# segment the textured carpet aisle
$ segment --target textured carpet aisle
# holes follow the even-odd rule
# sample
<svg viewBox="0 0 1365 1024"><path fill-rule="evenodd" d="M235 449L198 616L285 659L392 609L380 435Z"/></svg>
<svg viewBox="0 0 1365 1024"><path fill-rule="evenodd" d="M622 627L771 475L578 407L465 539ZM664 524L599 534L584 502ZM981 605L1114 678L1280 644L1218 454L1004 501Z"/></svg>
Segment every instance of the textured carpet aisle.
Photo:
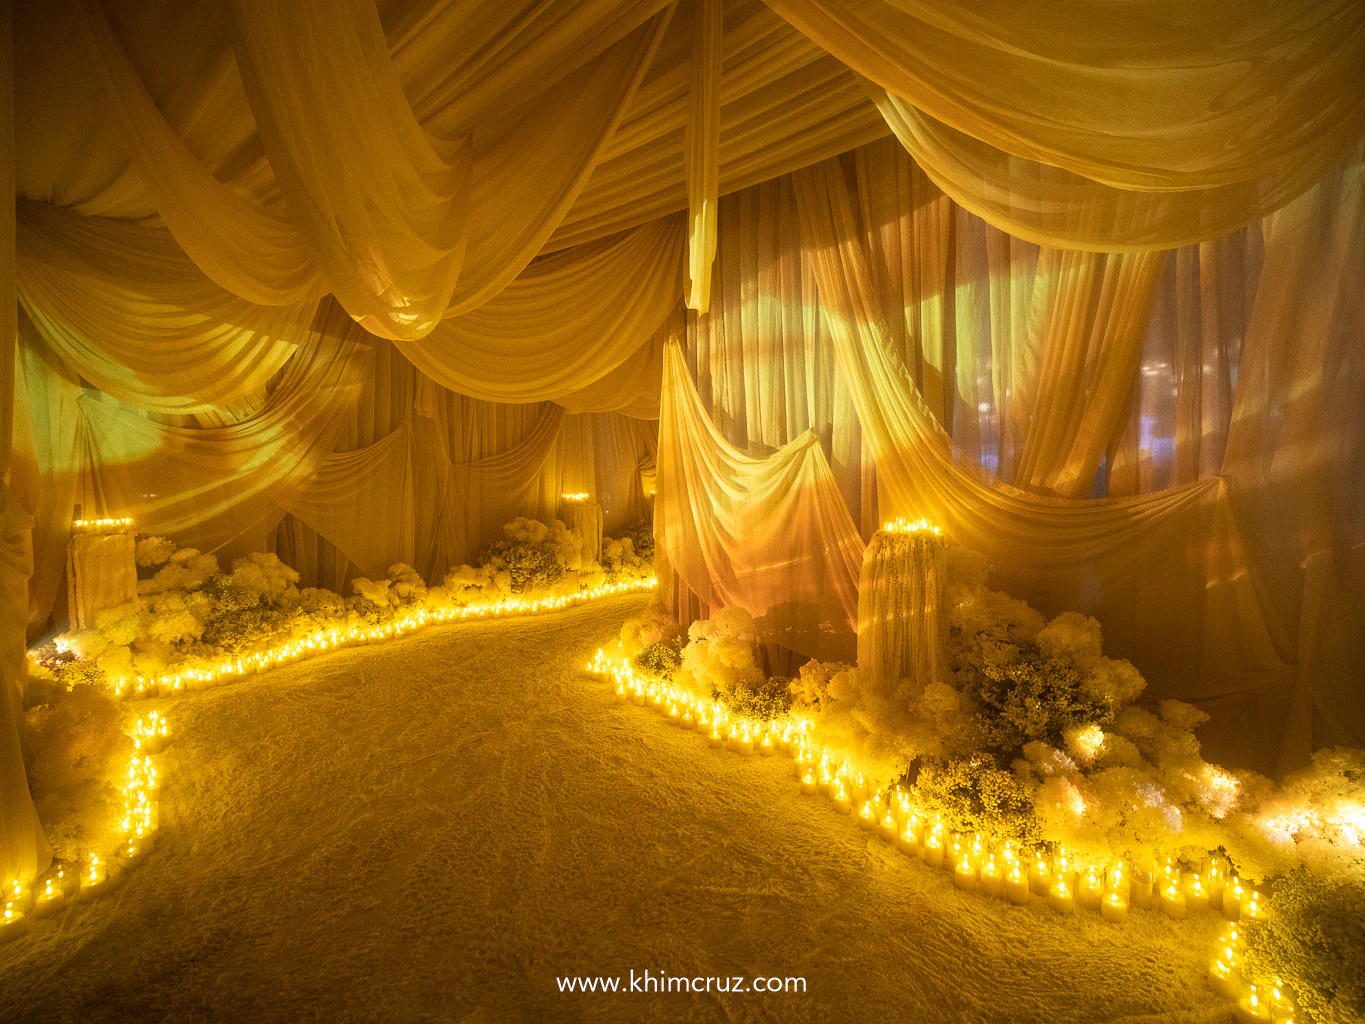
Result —
<svg viewBox="0 0 1365 1024"><path fill-rule="evenodd" d="M0 949L0 1021L126 1021L704 1021L1223 1021L1231 1016L1201 982L1217 923L1207 918L1178 928L1144 912L1117 929L1088 914L1073 920L954 890L948 874L929 871L833 813L828 802L798 796L787 758L749 759L714 749L644 709L616 703L578 668L645 599L623 598L552 616L442 627L388 645L338 653L213 691L163 703L179 736L166 755L161 845L116 893L36 925L30 936ZM627 988L630 971L692 976L805 976L806 995L559 994L559 975L621 975Z"/></svg>

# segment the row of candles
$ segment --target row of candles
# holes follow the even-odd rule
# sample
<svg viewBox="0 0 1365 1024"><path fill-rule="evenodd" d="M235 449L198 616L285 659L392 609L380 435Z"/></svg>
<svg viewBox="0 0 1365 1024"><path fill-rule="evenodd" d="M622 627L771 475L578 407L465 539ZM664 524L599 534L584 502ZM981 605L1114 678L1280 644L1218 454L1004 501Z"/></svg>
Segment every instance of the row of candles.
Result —
<svg viewBox="0 0 1365 1024"><path fill-rule="evenodd" d="M129 531L132 527L133 519L124 518L75 519L72 524L72 530L76 533L121 533Z"/></svg>
<svg viewBox="0 0 1365 1024"><path fill-rule="evenodd" d="M994 846L978 835L949 832L939 816L922 813L900 786L882 791L838 753L817 748L810 739L810 723L787 717L779 720L755 721L730 715L724 705L635 672L628 661L599 650L587 666L588 674L612 684L616 699L658 709L672 724L704 734L711 745L749 754L791 753L801 793L831 798L835 809L931 867L951 870L956 887L1004 898L1020 906L1039 898L1060 915L1088 909L1111 923L1124 923L1131 907L1155 910L1177 921L1192 913L1217 912L1228 922L1222 946L1208 973L1213 990L1237 1002L1238 1021L1292 1024L1296 1010L1291 993L1278 981L1268 986L1243 978L1241 955L1248 923L1263 918L1261 893L1242 882L1219 856L1205 856L1195 871L1167 857L1152 870L1143 870L1117 858L1105 867L1079 866L1061 844L1026 850L1010 840Z"/></svg>
<svg viewBox="0 0 1365 1024"><path fill-rule="evenodd" d="M9 880L3 892L4 908L0 915L0 942L16 938L26 932L31 918L40 919L54 915L77 898L93 898L117 886L127 870L137 865L151 848L159 821L156 793L160 780L153 756L163 750L170 737L169 725L163 715L154 711L138 717L133 729L134 751L123 786L124 812L119 827L120 840L112 855L101 856L91 851L83 857L77 870L68 873L65 866L57 865L36 883L29 885L18 879Z"/></svg>
<svg viewBox="0 0 1365 1024"><path fill-rule="evenodd" d="M382 625L317 630L268 649L224 658L215 662L182 668L154 676L134 675L113 680L112 686L118 696L131 699L159 696L164 697L208 688L343 647L378 643L404 635L430 625L559 610L597 599L653 589L658 585L655 576L586 588L573 594L530 598L510 597L498 601L443 608L421 608Z"/></svg>

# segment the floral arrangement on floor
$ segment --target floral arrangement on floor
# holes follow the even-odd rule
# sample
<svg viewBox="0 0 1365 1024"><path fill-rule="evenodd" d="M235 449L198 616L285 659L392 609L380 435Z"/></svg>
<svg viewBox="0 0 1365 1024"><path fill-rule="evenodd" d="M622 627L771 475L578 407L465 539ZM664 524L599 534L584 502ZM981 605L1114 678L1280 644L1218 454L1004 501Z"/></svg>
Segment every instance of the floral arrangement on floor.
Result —
<svg viewBox="0 0 1365 1024"><path fill-rule="evenodd" d="M1251 771L1228 771L1204 759L1195 730L1208 716L1192 705L1173 699L1138 705L1146 683L1130 662L1105 657L1098 622L1070 612L1048 621L1025 603L986 587L986 565L970 553L950 547L945 678L922 685L911 679L879 681L847 664L807 662L795 680L765 679L759 665L752 619L740 609L725 609L683 632L660 607L653 608L624 626L619 646L635 672L717 705L717 713L753 723L789 715L813 749L837 752L869 778L868 793L895 791L948 834L977 835L986 849L1024 850L1042 845L1064 853L1073 871L1106 873L1116 861L1149 878L1179 879L1223 862L1268 892L1256 924L1235 939L1247 948L1226 951L1239 976L1280 979L1314 1021L1365 1019L1365 798L1365 750L1325 750L1280 785Z"/></svg>
<svg viewBox="0 0 1365 1024"><path fill-rule="evenodd" d="M234 560L229 571L223 572L215 556L156 537L139 538L136 549L139 575L137 600L97 613L95 628L64 634L29 654L30 677L70 687L85 683L104 684L119 692L137 693L140 682L170 673L193 672L278 645L324 635L345 635L405 620L421 612L434 616L479 605L571 594L601 586L651 580L653 572L650 560L636 553L633 534L604 541L603 564L583 560L581 539L561 523L517 518L503 528L504 537L481 552L475 564L453 567L438 586L429 586L412 567L398 562L382 579L355 578L349 599L326 589L298 587L299 574L272 554L256 553Z"/></svg>

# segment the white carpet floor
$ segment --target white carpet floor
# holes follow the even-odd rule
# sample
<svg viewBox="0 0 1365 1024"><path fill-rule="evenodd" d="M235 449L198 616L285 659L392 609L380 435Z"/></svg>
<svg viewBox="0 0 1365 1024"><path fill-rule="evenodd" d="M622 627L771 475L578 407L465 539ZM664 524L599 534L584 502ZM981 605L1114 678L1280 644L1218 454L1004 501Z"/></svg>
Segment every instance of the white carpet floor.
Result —
<svg viewBox="0 0 1365 1024"><path fill-rule="evenodd" d="M115 893L34 925L28 936L0 948L0 1021L130 1022L585 1021L1072 1022L1224 1022L1233 1015L1202 983L1219 923L1211 916L1177 925L1143 911L1116 928L1087 913L1072 919L953 889L950 875L914 862L812 797L800 797L787 758L751 759L708 747L703 738L671 727L652 711L617 703L579 668L646 599L632 596L548 616L439 627L385 645L336 653L218 689L159 703L178 737L165 753L161 844ZM560 993L559 976L619 976L627 989L631 972L694 977L804 977L805 994Z"/></svg>

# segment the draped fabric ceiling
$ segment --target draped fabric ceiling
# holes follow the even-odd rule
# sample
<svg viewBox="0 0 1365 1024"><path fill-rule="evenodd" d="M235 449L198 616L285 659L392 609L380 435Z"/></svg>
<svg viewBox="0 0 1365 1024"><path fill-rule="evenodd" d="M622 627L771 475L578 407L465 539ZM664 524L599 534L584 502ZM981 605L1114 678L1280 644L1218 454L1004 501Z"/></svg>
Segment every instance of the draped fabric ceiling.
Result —
<svg viewBox="0 0 1365 1024"><path fill-rule="evenodd" d="M1322 652L1352 567L1331 554L1361 535L1335 477L1358 447L1356 406L1330 421L1308 406L1360 374L1358 318L1342 297L1361 273L1359 147L1365 120L1365 14L1352 0L1066 1L1043 18L1023 6L914 0L326 0L294 5L258 0L54 0L14 6L4 85L4 167L18 195L3 262L4 360L0 593L10 610L1 639L0 870L28 872L45 857L16 757L25 618L41 631L55 600L72 507L136 517L140 527L226 554L274 546L319 581L336 583L404 557L430 574L464 558L509 514L552 514L559 490L593 489L619 519L642 509L641 479L656 479L664 561L694 598L750 606L789 645L816 654L845 647L860 536L884 514L926 514L993 557L1003 583L1046 606L1096 610L1135 651L1198 592L1199 626L1153 663L1223 667L1226 685L1171 687L1198 697L1274 687L1359 735L1365 714ZM1224 237L1263 236L1265 263L1244 339L1205 324L1204 348L1175 354L1211 381L1182 413L1177 456L1151 458L1142 417L1163 400L1138 371L1146 352L1186 328L1153 328L1162 293L1245 293L1260 253ZM1136 597L1130 586L1137 551L1160 555ZM792 545L774 546L759 527L781 522Z"/></svg>

